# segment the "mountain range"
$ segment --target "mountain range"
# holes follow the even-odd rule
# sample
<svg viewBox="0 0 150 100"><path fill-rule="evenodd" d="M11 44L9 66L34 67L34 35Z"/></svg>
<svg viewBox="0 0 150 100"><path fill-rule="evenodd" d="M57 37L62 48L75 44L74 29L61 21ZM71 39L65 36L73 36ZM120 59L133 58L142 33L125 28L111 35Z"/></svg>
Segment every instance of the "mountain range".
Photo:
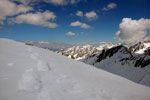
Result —
<svg viewBox="0 0 150 100"><path fill-rule="evenodd" d="M87 64L88 64L92 65L96 67L112 73L122 76L135 82L138 83L148 86L150 86L150 41L143 41L131 46L120 44L122 43L113 44L115 43L104 43L99 46L88 45L82 46L75 46L71 48L62 50L58 52L58 53L73 59L81 61Z"/></svg>

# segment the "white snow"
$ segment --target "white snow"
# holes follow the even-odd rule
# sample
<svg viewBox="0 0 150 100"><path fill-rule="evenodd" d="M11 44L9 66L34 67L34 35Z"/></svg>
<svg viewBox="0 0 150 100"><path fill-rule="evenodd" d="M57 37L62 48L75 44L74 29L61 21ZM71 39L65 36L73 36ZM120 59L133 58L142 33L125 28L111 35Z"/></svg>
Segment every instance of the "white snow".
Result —
<svg viewBox="0 0 150 100"><path fill-rule="evenodd" d="M112 74L85 64L84 63L73 60L50 51L35 47L25 45L21 43L6 39L0 39L0 96L0 100L150 100L150 88L145 86L140 85L116 75Z"/></svg>

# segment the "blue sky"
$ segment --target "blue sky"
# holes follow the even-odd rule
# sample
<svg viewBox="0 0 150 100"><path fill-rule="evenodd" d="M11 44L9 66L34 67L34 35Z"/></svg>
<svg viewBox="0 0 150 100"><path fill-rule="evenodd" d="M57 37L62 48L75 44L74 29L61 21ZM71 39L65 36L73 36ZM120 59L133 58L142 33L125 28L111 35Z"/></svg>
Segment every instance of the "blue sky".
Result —
<svg viewBox="0 0 150 100"><path fill-rule="evenodd" d="M119 25L122 21L123 18L131 18L135 20L138 20L142 18L146 19L150 19L150 0L72 0L68 0L68 2L65 0L56 0L57 2L53 0L47 0L50 2L41 1L36 0L35 2L31 2L27 3L20 0L6 0L9 2L13 3L18 6L19 5L24 5L25 7L29 7L33 9L28 9L27 11L11 14L3 14L3 16L0 15L0 22L4 22L0 24L0 38L8 38L23 42L26 41L45 41L56 42L77 43L87 43L92 42L96 43L105 41L106 42L114 42L118 41L114 39L116 33L119 29ZM52 12L55 17L55 18L47 20L48 22L57 24L57 27L53 28L49 27L50 26L45 26L45 21L43 25L36 23L31 23L26 19L28 18L20 17L19 16L17 20L17 16L18 16L30 14L36 14L37 12L41 13L41 16L46 11ZM77 16L78 11L82 12L81 16ZM74 23L78 21L78 25L71 25L71 23ZM89 26L82 27L83 23ZM8 23L10 19L13 19L9 25ZM87 13L90 13L91 15L86 16ZM96 15L92 15L93 11ZM67 32L71 32L68 35ZM2 0L1 5L4 1ZM20 23L20 20L24 20L22 21ZM60 1L65 1L63 2L59 2ZM18 19L21 18L23 19Z"/></svg>

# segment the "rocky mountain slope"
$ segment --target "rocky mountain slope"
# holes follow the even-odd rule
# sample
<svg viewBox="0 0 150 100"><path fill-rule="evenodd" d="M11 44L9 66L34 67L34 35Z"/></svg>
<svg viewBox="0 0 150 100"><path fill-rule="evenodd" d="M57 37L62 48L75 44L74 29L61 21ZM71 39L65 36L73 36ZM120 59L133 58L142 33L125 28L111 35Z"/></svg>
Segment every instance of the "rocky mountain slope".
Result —
<svg viewBox="0 0 150 100"><path fill-rule="evenodd" d="M90 54L87 52L83 55L87 55L87 56L79 60L87 64L93 65L96 67L110 72L124 77L138 83L148 86L150 86L150 41L144 41L129 47L124 45L118 44L112 46L106 45L105 47L105 44L98 47L102 47L102 48L98 50L97 47L95 47L97 51L92 54ZM70 53L73 54L75 53ZM89 54L86 54L87 53Z"/></svg>

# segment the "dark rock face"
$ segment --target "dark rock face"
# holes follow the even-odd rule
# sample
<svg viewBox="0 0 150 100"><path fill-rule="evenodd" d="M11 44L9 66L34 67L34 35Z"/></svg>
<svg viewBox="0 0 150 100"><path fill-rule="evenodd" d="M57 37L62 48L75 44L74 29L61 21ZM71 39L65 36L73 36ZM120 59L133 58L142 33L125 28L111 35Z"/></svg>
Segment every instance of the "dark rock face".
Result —
<svg viewBox="0 0 150 100"><path fill-rule="evenodd" d="M135 67L139 67L139 66L143 68L148 65L150 64L150 59L146 60L145 61L142 57L142 59L137 60L135 64Z"/></svg>
<svg viewBox="0 0 150 100"><path fill-rule="evenodd" d="M143 68L150 64L150 49L146 50L145 50L143 54L135 54L134 52L132 56L120 59L120 61L122 64L126 63L130 63L134 64L135 67L139 67Z"/></svg>
<svg viewBox="0 0 150 100"><path fill-rule="evenodd" d="M137 61L136 59L135 67L139 67L139 66L143 68L148 65L150 64L150 49L149 49L147 50L146 50L143 57L140 57Z"/></svg>
<svg viewBox="0 0 150 100"><path fill-rule="evenodd" d="M97 61L96 59L95 63L100 62L105 59L108 58L108 59L114 55L115 54L119 52L121 53L122 57L124 58L120 58L119 62L123 65L126 64L134 64L135 67L139 67L143 68L150 64L150 48L146 50L145 50L143 54L135 54L135 50L136 51L140 49L143 49L144 48L144 44L143 43L139 43L135 45L130 47L129 49L126 47L122 45L118 46L108 49L103 49L101 53L97 56ZM128 54L131 56L125 57L123 57L124 54Z"/></svg>
<svg viewBox="0 0 150 100"><path fill-rule="evenodd" d="M134 45L129 48L130 51L135 52L139 50L144 48L144 44L140 42Z"/></svg>
<svg viewBox="0 0 150 100"><path fill-rule="evenodd" d="M103 49L101 54L97 57L97 59L98 57L97 62L99 62L107 58L107 57L111 57L116 53L123 47L125 46L119 45L121 46L117 46L107 50Z"/></svg>

